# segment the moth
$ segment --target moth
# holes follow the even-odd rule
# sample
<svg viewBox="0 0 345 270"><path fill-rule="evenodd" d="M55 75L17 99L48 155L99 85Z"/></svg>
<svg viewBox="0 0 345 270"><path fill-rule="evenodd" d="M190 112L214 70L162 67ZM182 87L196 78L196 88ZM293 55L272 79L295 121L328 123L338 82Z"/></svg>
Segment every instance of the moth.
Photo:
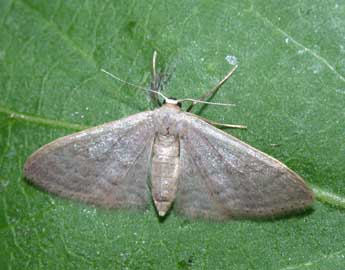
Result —
<svg viewBox="0 0 345 270"><path fill-rule="evenodd" d="M164 97L164 104L157 109L138 113L120 120L108 123L60 138L44 146L31 155L27 160L24 167L24 174L27 179L44 190L65 197L109 208L146 208L152 199L159 216L165 216L171 208L183 215L194 218L199 217L213 219L271 217L283 215L299 211L311 206L314 198L313 193L300 176L279 161L224 132L189 111L197 102L206 103L205 99L213 95L218 89L231 75L236 66L217 86L199 100L194 100L186 112L179 107L181 101L168 98L158 91L152 89L151 92ZM155 71L156 54L153 56L153 89L157 82L158 77ZM233 124L229 126L242 128Z"/></svg>

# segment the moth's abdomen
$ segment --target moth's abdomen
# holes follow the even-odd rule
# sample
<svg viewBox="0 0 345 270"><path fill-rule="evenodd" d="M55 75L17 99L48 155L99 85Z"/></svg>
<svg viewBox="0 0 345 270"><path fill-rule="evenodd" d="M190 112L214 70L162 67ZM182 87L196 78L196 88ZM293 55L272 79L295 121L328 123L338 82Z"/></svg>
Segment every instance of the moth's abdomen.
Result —
<svg viewBox="0 0 345 270"><path fill-rule="evenodd" d="M152 192L153 199L157 209L160 216L164 216L169 209L176 196L177 184L179 173L179 142L178 138L172 135L157 135L153 147L152 168L151 172Z"/></svg>

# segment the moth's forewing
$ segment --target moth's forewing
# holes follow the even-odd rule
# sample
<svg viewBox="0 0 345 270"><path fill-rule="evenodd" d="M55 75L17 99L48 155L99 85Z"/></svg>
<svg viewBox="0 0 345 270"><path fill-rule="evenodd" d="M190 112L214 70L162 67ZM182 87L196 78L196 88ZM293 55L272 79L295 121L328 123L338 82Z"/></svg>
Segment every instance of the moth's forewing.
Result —
<svg viewBox="0 0 345 270"><path fill-rule="evenodd" d="M43 189L61 196L91 203L107 207L145 207L149 201L146 182L146 178L148 174L149 163L154 135L154 129L151 111L136 114L126 118L99 126L58 139L44 146L34 153L25 163L24 174L28 180Z"/></svg>
<svg viewBox="0 0 345 270"><path fill-rule="evenodd" d="M313 193L299 176L279 161L269 156L226 133L221 131L188 113L184 113L179 120L180 124L184 126L184 134L181 140L181 161L183 169L179 183L178 197L176 201L177 210L189 216L198 216L215 218L244 217L265 217L282 215L310 207L313 201Z"/></svg>
<svg viewBox="0 0 345 270"><path fill-rule="evenodd" d="M188 146L190 143L186 138L182 138L180 145L181 146L180 153L180 162L181 166L180 175L178 183L178 189L174 206L174 208L177 212L189 217L202 217L210 219L221 219L226 217L227 213L224 208L218 205L219 203L213 196L210 187L208 187L208 182L198 166L197 166L191 154Z"/></svg>

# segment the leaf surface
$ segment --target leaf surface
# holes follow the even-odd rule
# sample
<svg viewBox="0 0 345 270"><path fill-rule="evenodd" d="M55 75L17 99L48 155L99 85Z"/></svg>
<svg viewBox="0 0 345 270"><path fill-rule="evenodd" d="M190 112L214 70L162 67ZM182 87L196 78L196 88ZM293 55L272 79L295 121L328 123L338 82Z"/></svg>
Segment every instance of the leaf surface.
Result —
<svg viewBox="0 0 345 270"><path fill-rule="evenodd" d="M279 269L343 269L345 264L345 184L345 145L344 141L345 93L345 5L338 1L207 1L50 1L0 0L0 243L0 264L3 269ZM225 75L231 67L226 59L237 59L240 68L211 101L235 103L236 107L198 106L197 112L203 117L219 122L248 125L247 131L227 130L233 135L282 161L299 174L313 187L318 199L312 211L301 216L265 221L250 221L246 220L217 223L199 220L191 221L172 214L162 221L157 218L153 206L146 212L104 210L62 199L43 192L25 182L22 173L23 164L28 156L41 146L59 137L81 129L117 119L151 108L146 93L113 80L99 70L103 68L126 80L144 86L149 86L152 51L158 50L158 65L171 76L164 88L167 96L197 98Z"/></svg>

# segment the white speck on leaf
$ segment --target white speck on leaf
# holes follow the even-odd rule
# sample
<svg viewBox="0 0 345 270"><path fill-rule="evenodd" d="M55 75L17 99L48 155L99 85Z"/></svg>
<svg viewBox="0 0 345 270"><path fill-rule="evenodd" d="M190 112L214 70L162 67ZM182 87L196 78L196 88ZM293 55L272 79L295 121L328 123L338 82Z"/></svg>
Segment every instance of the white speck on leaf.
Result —
<svg viewBox="0 0 345 270"><path fill-rule="evenodd" d="M289 42L289 38L285 38L285 43L288 44Z"/></svg>
<svg viewBox="0 0 345 270"><path fill-rule="evenodd" d="M4 190L5 190L9 183L9 181L7 180L5 181L0 182L0 192Z"/></svg>
<svg viewBox="0 0 345 270"><path fill-rule="evenodd" d="M318 63L319 64L314 64L312 67L313 73L316 74L320 73L320 72L322 69L322 65Z"/></svg>
<svg viewBox="0 0 345 270"><path fill-rule="evenodd" d="M299 51L298 49L298 54L300 54L300 55L305 53L307 51L304 49L300 49Z"/></svg>
<svg viewBox="0 0 345 270"><path fill-rule="evenodd" d="M0 60L4 60L4 59L6 55L5 51L1 50L0 53Z"/></svg>
<svg viewBox="0 0 345 270"><path fill-rule="evenodd" d="M320 46L316 45L313 45L313 48L312 48L314 52L319 53L320 51Z"/></svg>
<svg viewBox="0 0 345 270"><path fill-rule="evenodd" d="M225 58L227 62L231 65L236 65L238 62L236 56L231 55L227 55Z"/></svg>

